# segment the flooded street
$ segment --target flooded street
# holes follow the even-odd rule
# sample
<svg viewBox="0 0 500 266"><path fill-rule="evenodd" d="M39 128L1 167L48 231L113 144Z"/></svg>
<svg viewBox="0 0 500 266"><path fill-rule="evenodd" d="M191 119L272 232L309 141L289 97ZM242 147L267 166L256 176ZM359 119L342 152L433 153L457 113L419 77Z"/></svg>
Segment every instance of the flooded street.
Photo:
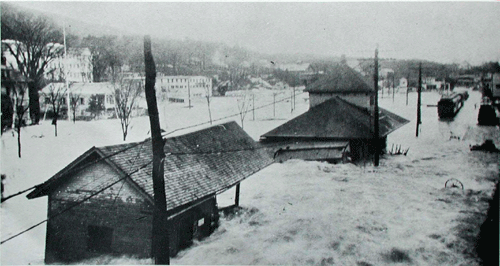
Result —
<svg viewBox="0 0 500 266"><path fill-rule="evenodd" d="M273 164L242 182L240 198L241 211L233 215L221 217L219 227L211 236L195 243L172 259L172 264L208 264L379 265L401 262L416 265L480 265L474 250L474 243L486 214L489 200L493 195L494 186L498 179L498 154L469 150L469 146L483 143L487 139L492 139L499 148L499 128L476 126L478 108L473 107L480 102L481 94L474 90L462 109L452 121L438 120L436 107L426 107L436 104L440 96L437 92L422 92L422 123L419 137L415 137L416 93L410 93L407 106L404 93L397 93L393 102L392 95L380 98L380 106L411 121L388 136L388 150L393 144L409 150L407 156L382 156L379 167L374 167L370 160L360 164L333 164L295 160ZM26 128L26 137L47 131L44 138L24 138L27 157L20 160L12 156L16 152L15 138L4 134L2 138L5 170L9 173L8 194L42 182L66 163L90 146L98 144L87 138L77 146L72 146L74 136L85 136L91 133L108 139L99 138L101 145L120 141L120 134L109 134L118 130L118 121L106 120L73 124L61 124L61 136L54 138L50 133L52 129L50 124ZM46 198L30 201L22 195L2 204L2 238L8 237L46 218ZM42 225L2 246L2 264L43 264L46 226ZM255 140L267 130L287 120L247 120L245 129ZM126 257L105 257L81 262L85 264L152 264L151 260ZM233 111L234 99L222 97L217 99L220 115ZM184 113L183 119L191 121L201 120L206 109L201 106ZM219 208L234 203L234 188L218 196ZM148 119L136 119L137 126L130 133L139 139ZM444 188L449 179L457 179L465 188ZM45 165L44 157L60 158L58 165ZM289 103L282 103L280 114L290 114ZM42 147L46 147L44 154L33 152ZM307 101L301 101L303 111L307 110ZM47 148L55 145L65 152ZM181 122L170 117L171 124Z"/></svg>

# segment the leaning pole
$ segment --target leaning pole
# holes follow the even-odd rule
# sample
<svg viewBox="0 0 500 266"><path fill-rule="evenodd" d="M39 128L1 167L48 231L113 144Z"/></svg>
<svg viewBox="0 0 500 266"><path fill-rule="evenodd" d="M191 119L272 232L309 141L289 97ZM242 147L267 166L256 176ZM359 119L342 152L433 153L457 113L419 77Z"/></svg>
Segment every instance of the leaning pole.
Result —
<svg viewBox="0 0 500 266"><path fill-rule="evenodd" d="M165 189L164 170L164 160L165 156L164 149L164 141L161 135L158 110L156 98L155 87L156 71L151 49L151 39L147 34L144 38L145 77L145 92L151 129L153 160L152 178L153 182L154 200L153 222L152 229L152 254L155 260L155 264L160 265L169 265L169 249L168 226L167 206Z"/></svg>

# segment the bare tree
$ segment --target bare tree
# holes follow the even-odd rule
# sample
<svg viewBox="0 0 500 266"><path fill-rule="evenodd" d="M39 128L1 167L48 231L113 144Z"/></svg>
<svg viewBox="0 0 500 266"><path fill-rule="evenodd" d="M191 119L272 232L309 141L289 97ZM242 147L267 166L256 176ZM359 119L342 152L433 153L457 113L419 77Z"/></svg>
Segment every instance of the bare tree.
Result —
<svg viewBox="0 0 500 266"><path fill-rule="evenodd" d="M18 146L18 157L21 158L21 128L26 125L25 115L29 109L29 105L27 101L27 89L26 83L17 71L13 71L11 76L6 80L2 80L2 85L8 88L9 94L14 107L14 127L17 134Z"/></svg>
<svg viewBox="0 0 500 266"><path fill-rule="evenodd" d="M27 78L28 84L30 114L33 124L39 123L40 114L39 91L41 88L45 71L50 61L60 55L63 51L62 45L57 45L56 42L61 42L62 38L61 32L44 17L36 17L30 13L18 12L10 6L2 4L1 23L1 39L10 41L2 41L6 45L8 50L15 58L16 67L23 76Z"/></svg>
<svg viewBox="0 0 500 266"><path fill-rule="evenodd" d="M63 106L67 104L65 100L67 95L68 88L64 85L52 83L47 87L47 91L43 93L47 102L45 103L51 105L53 114L52 123L54 125L55 133L56 138L57 136L57 122Z"/></svg>
<svg viewBox="0 0 500 266"><path fill-rule="evenodd" d="M210 88L212 87L208 85L203 80L202 85L205 90L205 96L207 100L207 103L209 115L210 124L212 125L212 121L211 110L210 106L211 98L212 93Z"/></svg>
<svg viewBox="0 0 500 266"><path fill-rule="evenodd" d="M76 112L78 108L79 105L82 104L80 100L81 94L80 92L72 91L70 93L70 105L71 111L73 118L73 123L77 122L76 121Z"/></svg>
<svg viewBox="0 0 500 266"><path fill-rule="evenodd" d="M117 116L120 120L122 129L123 137L124 142L128 133L128 128L130 124L131 120L131 113L135 107L136 101L143 90L143 85L141 80L127 79L122 78L124 77L119 77L115 79L113 91L113 96L115 103L115 111Z"/></svg>
<svg viewBox="0 0 500 266"><path fill-rule="evenodd" d="M242 128L244 128L244 120L248 111L250 104L251 97L249 97L249 94L246 90L245 93L239 98L237 100L239 114Z"/></svg>

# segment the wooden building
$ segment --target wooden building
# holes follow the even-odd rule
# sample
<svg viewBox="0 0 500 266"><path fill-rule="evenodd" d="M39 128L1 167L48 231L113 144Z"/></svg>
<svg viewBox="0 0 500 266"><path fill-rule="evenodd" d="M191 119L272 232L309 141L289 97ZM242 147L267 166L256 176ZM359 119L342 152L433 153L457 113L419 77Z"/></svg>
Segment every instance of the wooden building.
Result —
<svg viewBox="0 0 500 266"><path fill-rule="evenodd" d="M374 91L371 86L367 84L362 76L345 64L340 64L330 68L328 73L306 88L305 91L309 92L310 108L307 112L268 132L261 136L260 141L262 145L267 146L274 152L274 159L280 161L293 158L308 160L316 160L334 162L340 162L348 160L357 160L371 156L375 152L373 107L374 101ZM410 121L379 107L379 134L383 148L385 148L387 135Z"/></svg>
<svg viewBox="0 0 500 266"><path fill-rule="evenodd" d="M72 262L103 254L132 255L139 257L151 257L153 200L152 167L152 152L151 141L91 148L28 195L29 199L48 196L48 215L45 258L45 263L64 262ZM165 226L169 230L170 252L172 257L181 249L190 245L193 239L205 237L215 229L218 219L216 195L239 183L249 176L273 162L263 149L259 148L253 139L234 122L229 122L192 133L165 139L165 149L164 171L169 221Z"/></svg>

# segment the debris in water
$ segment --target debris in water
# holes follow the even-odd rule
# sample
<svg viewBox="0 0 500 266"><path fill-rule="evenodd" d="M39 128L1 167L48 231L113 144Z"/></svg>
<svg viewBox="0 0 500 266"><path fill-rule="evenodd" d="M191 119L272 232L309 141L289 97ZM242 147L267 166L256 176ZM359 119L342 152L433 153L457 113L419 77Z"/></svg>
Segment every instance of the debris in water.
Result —
<svg viewBox="0 0 500 266"><path fill-rule="evenodd" d="M459 188L461 187L463 191L464 190L464 186L463 186L462 182L457 179L453 178L449 179L445 182L445 188Z"/></svg>
<svg viewBox="0 0 500 266"><path fill-rule="evenodd" d="M496 147L492 140L490 139L486 140L485 141L483 144L479 145L475 145L470 147L470 151L477 150L492 152L500 152L500 150L496 148Z"/></svg>

